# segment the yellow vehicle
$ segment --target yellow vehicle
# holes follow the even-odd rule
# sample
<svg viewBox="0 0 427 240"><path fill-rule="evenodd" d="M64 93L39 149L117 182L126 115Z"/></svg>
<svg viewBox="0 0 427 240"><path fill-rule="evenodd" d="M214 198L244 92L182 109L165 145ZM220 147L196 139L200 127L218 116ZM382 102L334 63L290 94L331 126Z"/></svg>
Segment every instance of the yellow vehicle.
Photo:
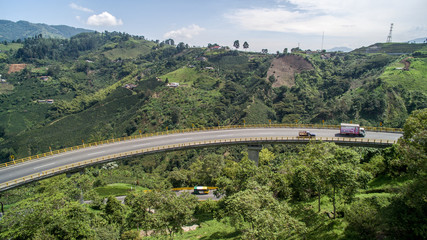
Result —
<svg viewBox="0 0 427 240"><path fill-rule="evenodd" d="M197 194L208 194L209 192L209 190L207 186L195 186L194 188L194 192L192 193Z"/></svg>
<svg viewBox="0 0 427 240"><path fill-rule="evenodd" d="M300 131L299 133L299 137L310 137L308 138L314 137L317 135L313 133L312 133L309 131Z"/></svg>

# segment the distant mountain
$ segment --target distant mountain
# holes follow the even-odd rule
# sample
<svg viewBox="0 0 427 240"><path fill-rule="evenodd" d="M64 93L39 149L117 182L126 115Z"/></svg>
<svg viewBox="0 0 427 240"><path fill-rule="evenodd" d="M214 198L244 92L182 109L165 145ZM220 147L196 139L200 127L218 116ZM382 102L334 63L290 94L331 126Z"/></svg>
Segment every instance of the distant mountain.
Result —
<svg viewBox="0 0 427 240"><path fill-rule="evenodd" d="M31 23L26 21L21 21L15 22L7 20L0 20L0 41L9 41L31 37L41 34L45 37L56 38L69 38L77 34L84 32L93 32L93 30L78 28L62 25L51 25L35 23Z"/></svg>
<svg viewBox="0 0 427 240"><path fill-rule="evenodd" d="M346 47L333 47L335 48L328 49L327 52L349 52L353 50L353 49Z"/></svg>
<svg viewBox="0 0 427 240"><path fill-rule="evenodd" d="M423 37L425 38L419 38L408 41L408 43L427 43L427 37Z"/></svg>

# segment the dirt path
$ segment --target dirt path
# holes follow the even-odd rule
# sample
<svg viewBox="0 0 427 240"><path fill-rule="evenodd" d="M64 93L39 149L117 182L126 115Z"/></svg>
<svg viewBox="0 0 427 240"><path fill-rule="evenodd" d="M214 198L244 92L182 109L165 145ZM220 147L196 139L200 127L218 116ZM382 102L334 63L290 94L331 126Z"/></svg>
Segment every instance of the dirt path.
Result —
<svg viewBox="0 0 427 240"><path fill-rule="evenodd" d="M403 70L408 71L409 71L410 63L408 60L410 58L414 58L412 57L408 57L404 59L400 61L400 62L404 64L405 66L403 69Z"/></svg>

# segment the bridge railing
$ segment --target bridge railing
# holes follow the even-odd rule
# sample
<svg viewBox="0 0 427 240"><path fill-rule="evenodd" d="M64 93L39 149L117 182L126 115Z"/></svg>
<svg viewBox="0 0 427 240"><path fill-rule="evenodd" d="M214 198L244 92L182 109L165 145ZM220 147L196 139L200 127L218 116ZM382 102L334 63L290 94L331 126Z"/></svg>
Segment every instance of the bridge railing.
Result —
<svg viewBox="0 0 427 240"><path fill-rule="evenodd" d="M302 137L263 137L241 138L211 140L199 141L178 144L166 145L157 147L147 148L115 154L97 158L89 159L81 162L70 164L34 174L0 184L0 190L15 185L55 175L75 169L104 162L112 161L118 159L136 155L146 154L194 147L228 143L233 144L253 142L264 142L268 143L275 142L295 142L302 141L306 142L313 141L321 141L341 143L363 143L385 145L395 144L397 141L358 138L336 137L318 137L314 138Z"/></svg>
<svg viewBox="0 0 427 240"><path fill-rule="evenodd" d="M0 164L0 168L11 166L16 164L25 162L31 160L71 151L89 147L118 142L141 138L172 134L192 132L202 131L217 130L235 129L246 128L307 128L330 129L339 129L339 125L310 124L309 124L246 124L242 125L231 125L227 126L207 127L200 127L196 128L184 129L169 130L161 132L140 134L135 135L126 137L116 138L89 143L57 150L52 150L48 152L27 157L15 160ZM385 128L369 127L365 127L365 129L370 131L393 132L402 132L402 129L394 128Z"/></svg>

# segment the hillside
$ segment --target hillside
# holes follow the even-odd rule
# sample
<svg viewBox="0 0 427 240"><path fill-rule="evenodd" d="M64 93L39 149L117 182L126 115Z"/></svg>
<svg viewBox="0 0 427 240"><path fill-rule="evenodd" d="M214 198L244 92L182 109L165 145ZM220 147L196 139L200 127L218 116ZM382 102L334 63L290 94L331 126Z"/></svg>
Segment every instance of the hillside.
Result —
<svg viewBox="0 0 427 240"><path fill-rule="evenodd" d="M3 147L2 158L4 162L10 154L23 156L45 152L48 145L56 149L81 143L81 140L92 141L135 134L139 132L153 132L165 129L180 129L194 126L209 126L250 123L313 123L337 124L348 121L358 122L364 125L376 126L401 127L405 119L413 110L427 108L425 56L422 49L413 44L388 46L389 51L394 52L404 48L416 52L406 55L398 56L374 53L339 53L302 52L275 56L251 52L241 52L225 49L217 50L168 45L163 42L147 41L142 37L119 33L82 33L69 39L31 38L17 44L0 45L0 75L7 81L0 86L1 96L0 127L4 128L6 134L0 143ZM171 82L180 83L178 88L166 87ZM396 70L408 64L408 71ZM53 104L47 104L45 99L52 99Z"/></svg>
<svg viewBox="0 0 427 240"><path fill-rule="evenodd" d="M85 32L92 32L92 30L71 27L63 25L51 25L36 23L32 23L25 21L20 21L16 22L5 20L0 20L0 41L12 41L20 39L37 36L41 34L45 37L58 38L69 38L80 33Z"/></svg>
<svg viewBox="0 0 427 240"><path fill-rule="evenodd" d="M306 145L263 145L257 165L248 158L247 146L224 146L186 150L127 158L103 165L86 168L78 174L60 175L4 192L0 197L5 212L0 221L0 239L136 239L148 230L157 230L150 239L167 239L166 229L172 229L168 237L176 239L361 239L425 239L427 199L425 138L427 113L427 94L426 45L386 45L387 53L407 50L407 54L367 53L365 48L350 53L301 51L274 55L254 52L192 47L180 42L177 46L117 32L91 32L78 34L68 39L57 39L35 36L16 43L0 43L0 163L67 147L115 138L170 130L217 126L267 123L337 124L351 121L365 126L404 127L404 138L394 146L384 149L342 147L314 140ZM216 186L223 199L219 201L199 201L191 194L176 195L172 187ZM179 232L183 225L199 225L196 230L186 233ZM115 200L117 195L126 195L125 205ZM81 204L80 200L89 200L89 204Z"/></svg>
<svg viewBox="0 0 427 240"><path fill-rule="evenodd" d="M282 57L276 58L272 61L271 65L266 75L270 77L272 76L276 79L273 83L273 87L277 87L284 86L291 87L295 85L295 74L304 71L312 70L313 68L310 62L309 62L300 56L291 55L287 55Z"/></svg>

